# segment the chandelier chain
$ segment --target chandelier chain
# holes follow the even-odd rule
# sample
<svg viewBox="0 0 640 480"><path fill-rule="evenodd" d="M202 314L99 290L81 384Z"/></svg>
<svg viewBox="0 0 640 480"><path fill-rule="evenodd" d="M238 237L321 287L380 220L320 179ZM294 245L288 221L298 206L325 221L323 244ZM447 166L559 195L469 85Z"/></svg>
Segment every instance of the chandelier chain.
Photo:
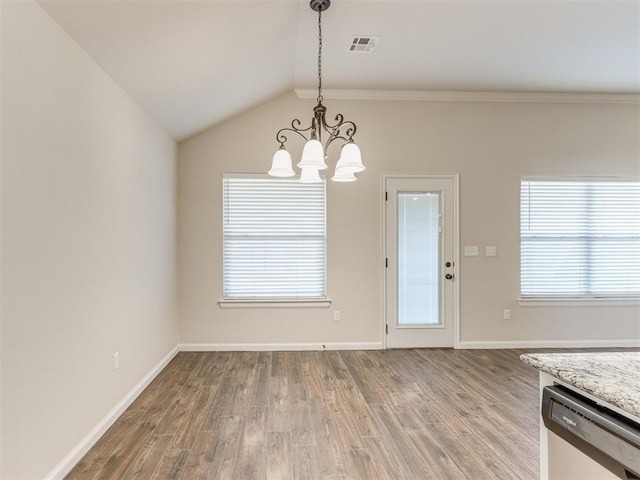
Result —
<svg viewBox="0 0 640 480"><path fill-rule="evenodd" d="M317 99L318 103L321 103L323 99L322 94L322 30L321 21L322 7L318 11L318 95Z"/></svg>

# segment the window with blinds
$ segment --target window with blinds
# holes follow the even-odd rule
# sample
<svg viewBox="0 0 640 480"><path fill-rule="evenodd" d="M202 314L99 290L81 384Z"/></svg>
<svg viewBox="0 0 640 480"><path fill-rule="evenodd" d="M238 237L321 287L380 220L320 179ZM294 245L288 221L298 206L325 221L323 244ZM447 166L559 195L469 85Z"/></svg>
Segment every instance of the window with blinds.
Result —
<svg viewBox="0 0 640 480"><path fill-rule="evenodd" d="M640 297L640 181L584 181L528 180L521 181L521 295L523 299L541 297L594 298Z"/></svg>
<svg viewBox="0 0 640 480"><path fill-rule="evenodd" d="M223 295L225 299L288 300L326 298L325 265L326 249L325 204L325 183L302 184L298 179L278 178L253 175L223 175Z"/></svg>

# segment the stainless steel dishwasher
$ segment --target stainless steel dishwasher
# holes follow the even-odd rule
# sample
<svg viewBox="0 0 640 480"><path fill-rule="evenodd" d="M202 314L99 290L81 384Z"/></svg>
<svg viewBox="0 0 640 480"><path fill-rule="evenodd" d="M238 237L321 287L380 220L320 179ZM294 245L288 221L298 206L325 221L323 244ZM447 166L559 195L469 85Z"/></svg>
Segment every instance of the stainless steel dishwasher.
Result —
<svg viewBox="0 0 640 480"><path fill-rule="evenodd" d="M633 421L571 390L558 385L543 388L542 415L545 427L587 455L620 478L627 480L640 480L640 425Z"/></svg>

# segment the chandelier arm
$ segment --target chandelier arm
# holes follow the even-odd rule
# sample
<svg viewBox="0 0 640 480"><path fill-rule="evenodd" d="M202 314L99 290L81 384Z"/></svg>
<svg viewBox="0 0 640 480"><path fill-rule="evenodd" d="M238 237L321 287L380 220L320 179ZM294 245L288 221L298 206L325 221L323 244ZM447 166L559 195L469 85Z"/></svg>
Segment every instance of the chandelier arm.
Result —
<svg viewBox="0 0 640 480"><path fill-rule="evenodd" d="M346 141L347 139L340 135L340 130L341 129L337 128L331 131L329 136L325 144L325 151L328 151L328 149L330 145L334 141L338 139L342 139Z"/></svg>
<svg viewBox="0 0 640 480"><path fill-rule="evenodd" d="M356 131L356 126L354 122L350 121L342 121L334 126L328 126L325 124L323 124L324 129L330 134L325 144L325 151L327 151L330 144L335 140L340 139L346 142L353 142L353 137ZM342 136L340 130L344 127L348 127ZM339 118L343 115L338 114Z"/></svg>
<svg viewBox="0 0 640 480"><path fill-rule="evenodd" d="M312 131L314 128L314 124L312 120L312 124L308 127L304 129L300 128L301 122L299 119L294 119L291 124L291 129L297 133L304 132ZM303 135L302 135L305 139L307 138Z"/></svg>
<svg viewBox="0 0 640 480"><path fill-rule="evenodd" d="M297 119L296 119L292 121L291 125L291 129L297 133L310 131L314 129L314 125L312 121L312 124L308 127L304 129L300 128L301 121Z"/></svg>
<svg viewBox="0 0 640 480"><path fill-rule="evenodd" d="M349 126L345 133L350 140L355 135L357 127L355 123L351 121L345 121L343 115L339 113L336 115L335 119L337 123L334 125L327 124L325 120L323 123L323 128L329 133L335 130L340 129L345 126Z"/></svg>
<svg viewBox="0 0 640 480"><path fill-rule="evenodd" d="M325 151L327 151L330 144L334 142L336 140L342 140L346 143L353 142L353 138L350 136L345 136L340 134L340 131L336 131L330 136L325 144Z"/></svg>
<svg viewBox="0 0 640 480"><path fill-rule="evenodd" d="M351 121L344 121L346 122L342 123L341 127L345 126L349 126L348 127L345 133L345 134L348 138L348 141L353 141L353 136L355 135L357 128L355 123Z"/></svg>
<svg viewBox="0 0 640 480"><path fill-rule="evenodd" d="M311 130L311 127L303 130L295 128L283 128L277 132L276 138L282 148L288 139L282 132L290 132L295 133L301 136L305 141L310 140L301 132L305 132Z"/></svg>
<svg viewBox="0 0 640 480"><path fill-rule="evenodd" d="M342 140L346 142L344 143L348 142L348 139L343 136L339 135L331 135L325 144L324 147L325 151L327 151L332 142L336 140Z"/></svg>
<svg viewBox="0 0 640 480"><path fill-rule="evenodd" d="M327 123L325 118L323 118L323 126L325 130L325 131L330 132L330 130L336 130L334 129L339 128L342 126L344 122L344 117L342 114L338 113L335 118L336 123L332 125Z"/></svg>

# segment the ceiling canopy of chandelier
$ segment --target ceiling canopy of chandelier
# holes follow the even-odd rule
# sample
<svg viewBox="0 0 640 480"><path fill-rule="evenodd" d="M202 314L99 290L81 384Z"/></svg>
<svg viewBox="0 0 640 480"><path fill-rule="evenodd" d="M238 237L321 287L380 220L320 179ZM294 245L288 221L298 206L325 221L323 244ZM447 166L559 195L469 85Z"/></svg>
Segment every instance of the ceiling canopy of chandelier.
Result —
<svg viewBox="0 0 640 480"><path fill-rule="evenodd" d="M286 133L290 132L298 135L306 140L301 160L297 165L301 170L300 179L301 183L314 183L322 181L318 171L328 169L325 162L326 152L331 144L337 140L343 141L340 158L337 162L332 180L338 182L351 182L357 180L355 173L364 171L365 167L362 162L360 149L354 142L353 138L356 132L356 126L354 122L345 120L342 114L336 114L334 125L326 122L326 108L322 103L322 12L328 9L330 5L330 0L311 0L310 5L312 10L318 12L318 89L317 104L313 110L313 116L310 127L301 128L301 120L295 119L291 122L291 126L277 131L276 138L280 145L273 158L272 166L268 174L275 177L291 177L297 175L292 167L292 159L285 146L287 139ZM326 142L322 143L323 134L327 135Z"/></svg>

